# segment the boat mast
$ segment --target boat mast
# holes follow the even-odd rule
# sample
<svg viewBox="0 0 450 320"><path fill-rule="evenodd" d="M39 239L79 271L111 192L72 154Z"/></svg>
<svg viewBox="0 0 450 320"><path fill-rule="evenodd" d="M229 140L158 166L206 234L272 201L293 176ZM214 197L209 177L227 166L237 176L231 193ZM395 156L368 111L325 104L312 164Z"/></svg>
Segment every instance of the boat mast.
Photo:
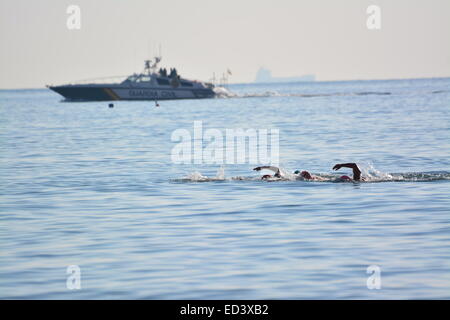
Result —
<svg viewBox="0 0 450 320"><path fill-rule="evenodd" d="M153 60L145 60L145 66L144 71L143 73L147 75L152 75L150 74L156 73L158 64L161 60L162 59L161 56L155 56L154 60L153 64L152 62Z"/></svg>

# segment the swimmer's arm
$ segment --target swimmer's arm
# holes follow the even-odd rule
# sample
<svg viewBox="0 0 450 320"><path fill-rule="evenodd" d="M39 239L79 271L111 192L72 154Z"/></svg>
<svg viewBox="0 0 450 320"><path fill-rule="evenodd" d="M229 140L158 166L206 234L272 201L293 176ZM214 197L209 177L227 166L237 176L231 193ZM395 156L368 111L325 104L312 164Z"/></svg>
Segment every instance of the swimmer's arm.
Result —
<svg viewBox="0 0 450 320"><path fill-rule="evenodd" d="M336 164L333 168L333 170L338 170L342 167L344 167L351 168L353 171L353 179L356 180L360 180L361 176L361 172L356 163L345 163L343 164Z"/></svg>
<svg viewBox="0 0 450 320"><path fill-rule="evenodd" d="M279 173L279 168L274 166L259 166L261 167L257 167L252 170L259 171L263 169L271 170L272 171L276 173Z"/></svg>

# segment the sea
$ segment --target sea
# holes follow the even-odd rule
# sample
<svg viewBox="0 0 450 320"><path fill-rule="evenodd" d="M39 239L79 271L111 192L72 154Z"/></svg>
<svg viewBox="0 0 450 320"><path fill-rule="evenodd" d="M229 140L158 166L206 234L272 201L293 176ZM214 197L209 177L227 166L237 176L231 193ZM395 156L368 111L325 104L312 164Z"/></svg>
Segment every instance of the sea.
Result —
<svg viewBox="0 0 450 320"><path fill-rule="evenodd" d="M397 80L311 82L229 85L218 98L197 100L153 101L113 101L113 108L106 102L67 102L49 89L0 90L0 299L450 299L450 78ZM269 163L245 157L244 161L206 161L202 156L208 145L193 131L200 122L202 130L226 135L227 130L249 129L253 132L276 132L278 156ZM198 146L190 161L178 161L176 155L179 132L192 137L190 147ZM358 182L341 182L339 175L353 176L350 169L331 170L336 163L356 162L366 180ZM252 168L269 164L276 165L288 174L286 179L261 179L261 175L274 173ZM321 181L298 180L292 174L297 169L325 178ZM261 139L256 147L266 148Z"/></svg>

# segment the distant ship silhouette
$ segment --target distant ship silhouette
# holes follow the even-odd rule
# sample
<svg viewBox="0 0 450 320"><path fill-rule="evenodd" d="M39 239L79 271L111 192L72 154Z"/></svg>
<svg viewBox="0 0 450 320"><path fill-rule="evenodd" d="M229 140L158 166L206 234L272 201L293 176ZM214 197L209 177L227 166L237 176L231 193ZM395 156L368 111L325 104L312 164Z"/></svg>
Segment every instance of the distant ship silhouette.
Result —
<svg viewBox="0 0 450 320"><path fill-rule="evenodd" d="M255 82L260 83L265 83L286 82L297 82L301 81L308 82L315 81L315 75L305 75L297 77L273 77L270 70L262 67L257 71Z"/></svg>

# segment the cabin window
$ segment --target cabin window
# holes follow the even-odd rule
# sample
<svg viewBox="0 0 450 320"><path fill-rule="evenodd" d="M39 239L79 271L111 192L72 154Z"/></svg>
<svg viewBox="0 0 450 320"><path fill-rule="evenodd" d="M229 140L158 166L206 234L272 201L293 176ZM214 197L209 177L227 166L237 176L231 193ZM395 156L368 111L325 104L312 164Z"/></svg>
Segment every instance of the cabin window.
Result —
<svg viewBox="0 0 450 320"><path fill-rule="evenodd" d="M159 85L170 85L169 81L167 79L157 78L157 81Z"/></svg>
<svg viewBox="0 0 450 320"><path fill-rule="evenodd" d="M181 86L189 87L193 87L193 84L191 82L181 81L180 80Z"/></svg>
<svg viewBox="0 0 450 320"><path fill-rule="evenodd" d="M137 81L142 82L149 82L151 80L149 76L143 76Z"/></svg>

